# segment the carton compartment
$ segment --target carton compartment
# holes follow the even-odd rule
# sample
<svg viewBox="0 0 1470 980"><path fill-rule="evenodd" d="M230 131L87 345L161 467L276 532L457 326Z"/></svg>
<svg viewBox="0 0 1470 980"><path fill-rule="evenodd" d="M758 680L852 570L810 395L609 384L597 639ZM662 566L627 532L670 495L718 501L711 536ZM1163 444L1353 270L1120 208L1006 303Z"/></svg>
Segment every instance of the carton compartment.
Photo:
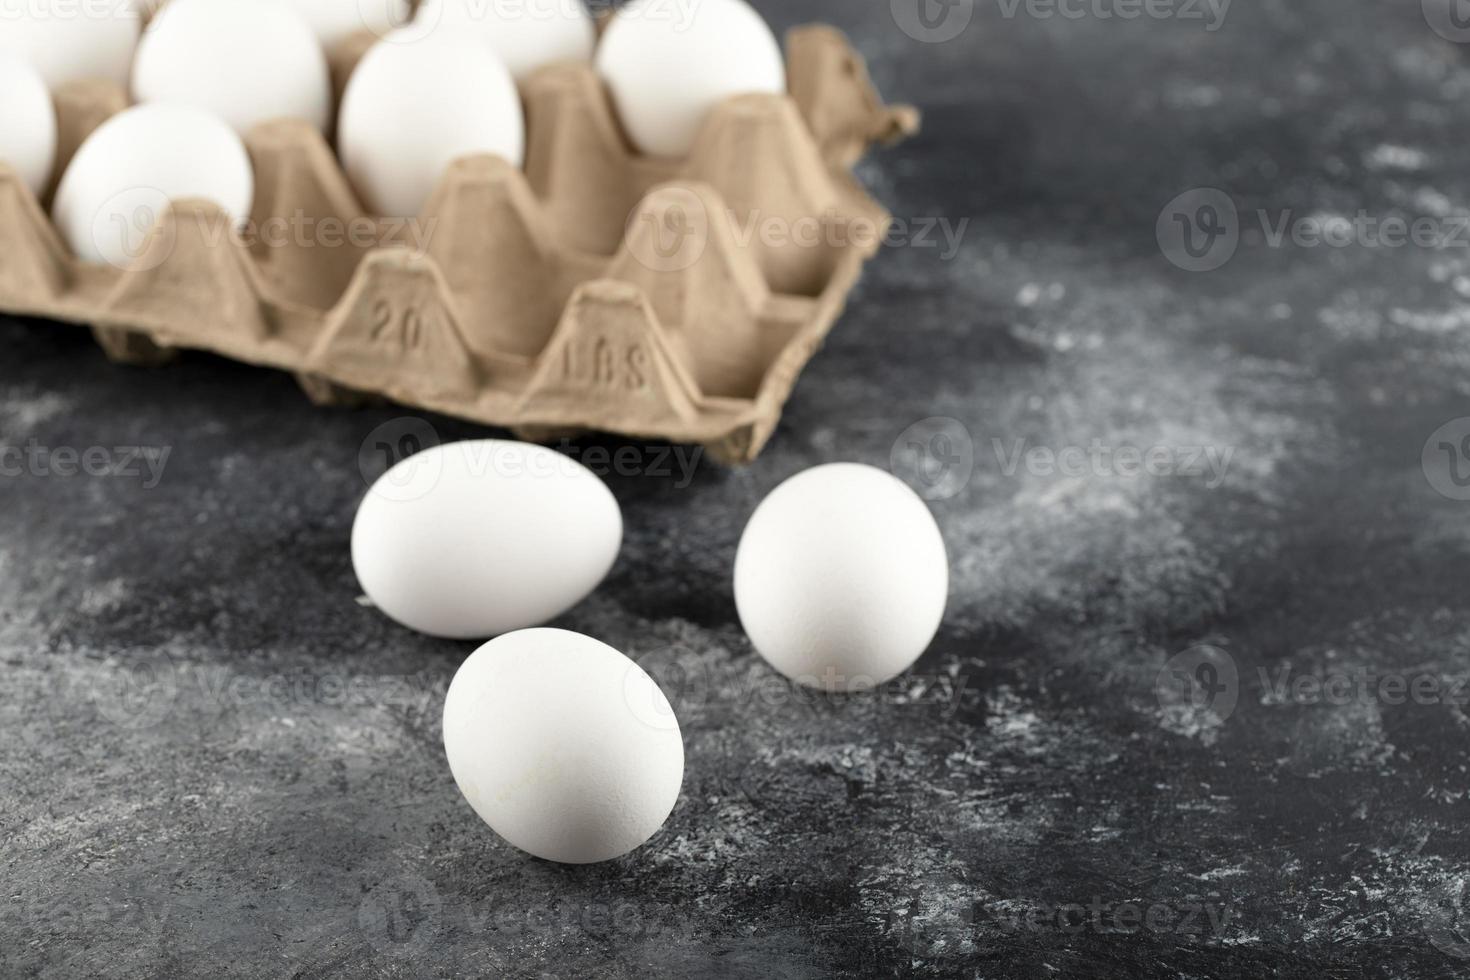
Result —
<svg viewBox="0 0 1470 980"><path fill-rule="evenodd" d="M789 94L736 96L712 113L687 159L652 159L632 152L601 82L588 64L548 66L522 85L529 135L524 173L492 155L461 158L449 167L417 220L367 215L324 136L303 121L283 120L258 125L245 139L256 174L256 200L243 237L209 201L175 201L155 223L128 270L80 263L63 244L38 200L0 163L0 310L90 325L107 354L118 361L157 363L178 347L198 348L295 372L314 401L352 404L368 393L533 435L588 429L703 443L722 460L748 462L768 439L796 377L830 328L866 260L876 252L890 218L851 177L849 168L875 139L898 139L918 126L913 109L883 107L860 60L837 31L807 26L788 36ZM92 129L128 104L124 92L108 83L84 82L57 92L62 166ZM370 41L359 36L331 57L338 92Z"/></svg>

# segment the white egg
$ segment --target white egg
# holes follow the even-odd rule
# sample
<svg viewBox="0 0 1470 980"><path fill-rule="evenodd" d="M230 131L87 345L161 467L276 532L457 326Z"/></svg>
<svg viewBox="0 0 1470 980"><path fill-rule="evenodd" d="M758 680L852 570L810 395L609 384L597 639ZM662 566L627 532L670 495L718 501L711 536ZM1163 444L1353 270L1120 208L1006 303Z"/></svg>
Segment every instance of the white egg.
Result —
<svg viewBox="0 0 1470 980"><path fill-rule="evenodd" d="M709 112L728 98L742 93L780 93L786 90L785 70L779 43L760 15L743 0L703 0L691 6L656 0L634 0L615 14L599 45L596 64L608 86L628 136L639 150L650 155L683 156L690 151Z"/></svg>
<svg viewBox="0 0 1470 980"><path fill-rule="evenodd" d="M445 750L458 787L481 818L507 842L539 858L565 863L582 864L614 859L643 844L659 830L677 802L683 775L684 751L677 720L661 689L636 663L606 644L580 634L554 629L534 629L508 634L483 645L462 664L447 693L443 719Z"/></svg>
<svg viewBox="0 0 1470 980"><path fill-rule="evenodd" d="M523 79L536 69L549 64L568 61L590 61L596 44L596 32L590 13L582 0L427 0L418 13L418 20L428 24L477 33L490 43L516 79Z"/></svg>
<svg viewBox="0 0 1470 980"><path fill-rule="evenodd" d="M83 142L62 177L53 206L53 218L64 239L81 259L126 267L138 257L151 227L173 199L194 198L211 200L239 228L248 217L253 203L254 179L248 154L238 135L214 115L192 106L159 103L134 106L107 120Z"/></svg>
<svg viewBox="0 0 1470 980"><path fill-rule="evenodd" d="M150 25L138 49L133 76L133 93L140 102L176 102L198 106L213 112L243 134L258 123L279 118L300 118L323 130L331 112L331 84L327 61L317 38L303 17L285 0L170 0Z"/></svg>
<svg viewBox="0 0 1470 980"><path fill-rule="evenodd" d="M738 547L734 573L734 590L739 617L756 650L782 674L805 685L833 691L858 691L886 682L912 665L926 649L940 625L948 594L948 564L942 536L926 505L909 487L887 472L860 464L828 464L799 473L773 490L752 515Z"/></svg>
<svg viewBox="0 0 1470 980"><path fill-rule="evenodd" d="M358 509L352 532L352 558L360 585L378 608L399 623L426 634L457 639L479 639L548 622L581 601L602 581L617 557L622 537L622 518L615 497L597 477L572 459L538 445L483 439L434 447L400 461L376 481Z"/></svg>
<svg viewBox="0 0 1470 980"><path fill-rule="evenodd" d="M125 86L142 25L135 0L28 0L0 4L0 53L15 55L31 63L52 90L65 82L89 78L109 79Z"/></svg>
<svg viewBox="0 0 1470 980"><path fill-rule="evenodd" d="M338 44L357 33L368 31L381 37L410 21L410 9L407 0L292 0L293 4L311 26L322 44L329 47Z"/></svg>
<svg viewBox="0 0 1470 980"><path fill-rule="evenodd" d="M0 160L14 168L24 183L39 197L51 178L57 148L57 123L54 105L44 81L33 67L11 55L0 55Z"/></svg>
<svg viewBox="0 0 1470 980"><path fill-rule="evenodd" d="M339 150L345 169L369 209L383 216L412 218L420 214L449 164L458 158L481 153L498 155L519 168L524 155L525 127L520 99L510 74L488 45L474 37L443 30L420 36L413 27L394 32L371 48L354 72L345 91L339 119Z"/></svg>

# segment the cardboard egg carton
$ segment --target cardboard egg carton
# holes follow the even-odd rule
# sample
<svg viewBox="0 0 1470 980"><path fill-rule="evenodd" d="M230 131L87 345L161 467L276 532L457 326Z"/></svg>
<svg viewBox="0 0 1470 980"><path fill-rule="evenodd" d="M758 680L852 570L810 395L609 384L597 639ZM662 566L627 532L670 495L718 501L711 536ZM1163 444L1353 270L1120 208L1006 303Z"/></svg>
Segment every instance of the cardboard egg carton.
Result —
<svg viewBox="0 0 1470 980"><path fill-rule="evenodd" d="M0 311L89 325L109 357L127 363L158 363L185 347L294 372L313 401L342 404L373 396L513 430L530 439L590 429L703 444L722 461L749 462L769 439L796 378L834 323L864 264L880 246L891 217L854 181L849 169L873 141L892 141L917 129L916 112L882 105L860 58L837 31L805 26L788 37L789 94L736 96L713 112L687 159L649 159L631 151L602 84L589 65L548 66L522 85L528 129L524 172L491 155L454 162L416 223L367 216L322 133L292 119L261 124L246 139L257 177L250 235L237 235L216 205L191 199L172 202L139 242L128 269L78 261L62 241L42 205L12 170L0 166ZM61 170L87 134L128 103L123 91L107 83L85 81L57 92ZM333 53L338 92L371 39L358 37Z"/></svg>

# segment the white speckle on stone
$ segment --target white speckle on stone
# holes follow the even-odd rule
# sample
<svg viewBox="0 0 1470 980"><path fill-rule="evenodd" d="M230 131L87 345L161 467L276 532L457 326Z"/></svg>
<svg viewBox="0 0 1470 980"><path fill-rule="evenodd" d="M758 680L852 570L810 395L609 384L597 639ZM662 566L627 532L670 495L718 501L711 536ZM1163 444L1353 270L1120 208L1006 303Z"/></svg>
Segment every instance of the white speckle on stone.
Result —
<svg viewBox="0 0 1470 980"><path fill-rule="evenodd" d="M71 402L53 391L30 396L18 393L0 401L0 432L10 439L27 434L37 426L61 414L71 407Z"/></svg>
<svg viewBox="0 0 1470 980"><path fill-rule="evenodd" d="M1444 335L1456 332L1470 325L1470 308L1459 308L1443 311L1416 312L1395 307L1389 314L1389 318L1393 323L1422 333Z"/></svg>
<svg viewBox="0 0 1470 980"><path fill-rule="evenodd" d="M1422 170L1428 162L1427 154L1417 149L1384 142L1365 155L1364 163L1370 170L1377 171L1391 170L1408 171Z"/></svg>
<svg viewBox="0 0 1470 980"><path fill-rule="evenodd" d="M96 616L120 605L128 598L130 591L126 582L121 579L113 579L93 588L89 588L84 591L79 604L79 609L82 614L89 616Z"/></svg>
<svg viewBox="0 0 1470 980"><path fill-rule="evenodd" d="M1443 193L1433 188L1425 187L1417 189L1413 196L1414 205L1417 210L1426 215L1437 217L1446 217L1452 214L1456 209L1452 201Z"/></svg>

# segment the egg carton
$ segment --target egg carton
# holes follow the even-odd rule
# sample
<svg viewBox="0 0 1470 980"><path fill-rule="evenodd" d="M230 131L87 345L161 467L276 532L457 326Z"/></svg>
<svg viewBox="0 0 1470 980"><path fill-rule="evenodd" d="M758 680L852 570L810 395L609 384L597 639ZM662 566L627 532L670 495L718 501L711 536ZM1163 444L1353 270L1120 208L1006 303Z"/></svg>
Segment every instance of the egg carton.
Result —
<svg viewBox="0 0 1470 980"><path fill-rule="evenodd" d="M322 134L299 120L258 125L245 139L257 174L252 229L311 229L316 238L236 234L215 204L197 200L172 201L150 226L127 269L79 261L62 241L42 205L11 168L0 166L0 311L88 325L109 357L120 362L159 363L186 347L293 372L314 402L340 405L375 397L509 429L530 440L589 430L702 444L718 459L738 463L753 460L772 433L795 381L836 320L866 261L876 253L892 218L855 181L849 170L874 141L894 141L917 130L917 112L881 103L859 54L832 28L808 25L788 35L788 94L735 96L713 111L687 159L646 158L631 151L602 84L590 65L550 65L523 83L528 145L524 172L491 155L462 158L451 165L416 223L369 217ZM60 130L59 173L86 135L129 101L120 87L89 79L56 92ZM331 54L337 93L372 39L354 38Z"/></svg>

